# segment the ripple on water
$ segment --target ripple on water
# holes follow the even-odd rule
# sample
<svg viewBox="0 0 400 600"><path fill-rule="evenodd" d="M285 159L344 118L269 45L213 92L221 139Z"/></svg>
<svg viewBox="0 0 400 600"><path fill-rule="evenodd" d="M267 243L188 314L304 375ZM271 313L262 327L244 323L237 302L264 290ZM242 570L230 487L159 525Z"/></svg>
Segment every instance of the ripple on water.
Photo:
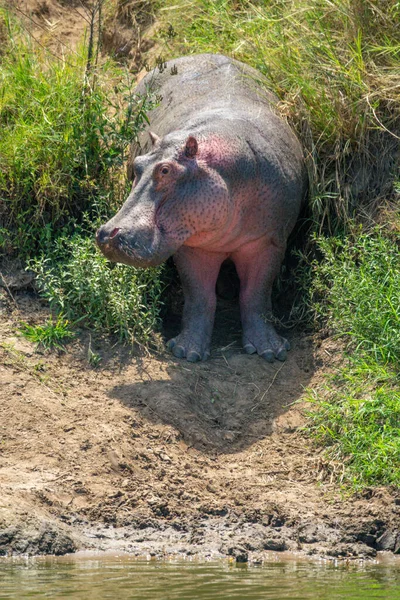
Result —
<svg viewBox="0 0 400 600"><path fill-rule="evenodd" d="M75 598L85 600L100 600L104 599L123 600L129 599L148 600L211 600L228 599L239 600L282 600L286 599L307 600L372 600L377 599L400 600L400 564L368 564L363 566L326 563L316 563L291 561L266 563L261 567L247 567L224 563L138 561L128 556L110 557L103 556L86 558L73 557L0 561L0 599L50 598L56 600L64 598Z"/></svg>

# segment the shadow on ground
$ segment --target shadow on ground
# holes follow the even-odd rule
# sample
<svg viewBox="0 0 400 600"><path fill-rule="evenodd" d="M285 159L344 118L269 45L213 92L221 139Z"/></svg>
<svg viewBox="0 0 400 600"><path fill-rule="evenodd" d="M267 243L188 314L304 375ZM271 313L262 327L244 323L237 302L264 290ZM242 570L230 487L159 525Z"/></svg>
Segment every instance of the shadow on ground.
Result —
<svg viewBox="0 0 400 600"><path fill-rule="evenodd" d="M139 412L152 423L171 425L179 431L186 444L209 454L237 452L272 433L276 419L288 410L302 395L314 372L314 357L312 339L302 331L293 331L285 334L290 340L292 348L285 364L277 361L270 365L258 356L242 354L239 331L240 327L236 303L221 303L217 314L211 359L204 363L191 364L166 354L158 360L162 376L158 377L143 369L141 382L117 384L109 392L110 397L118 399L125 406Z"/></svg>

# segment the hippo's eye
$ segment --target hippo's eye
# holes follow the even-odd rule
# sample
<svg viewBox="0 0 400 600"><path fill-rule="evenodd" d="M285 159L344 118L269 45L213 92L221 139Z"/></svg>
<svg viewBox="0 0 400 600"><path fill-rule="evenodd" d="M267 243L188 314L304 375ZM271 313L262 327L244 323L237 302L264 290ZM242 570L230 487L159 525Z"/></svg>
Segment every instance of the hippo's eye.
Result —
<svg viewBox="0 0 400 600"><path fill-rule="evenodd" d="M169 168L168 166L164 165L161 169L161 172L163 175L167 175L168 174L170 169Z"/></svg>

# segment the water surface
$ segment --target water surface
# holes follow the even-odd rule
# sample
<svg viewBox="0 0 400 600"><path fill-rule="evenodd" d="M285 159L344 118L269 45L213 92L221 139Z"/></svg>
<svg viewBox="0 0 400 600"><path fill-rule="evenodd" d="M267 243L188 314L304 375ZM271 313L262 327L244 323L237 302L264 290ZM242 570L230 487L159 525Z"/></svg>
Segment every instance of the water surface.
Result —
<svg viewBox="0 0 400 600"><path fill-rule="evenodd" d="M130 599L147 600L220 600L224 599L251 600L284 599L309 600L372 600L377 599L400 600L400 563L394 561L386 563L365 565L321 563L280 559L266 563L262 566L238 566L224 562L203 562L139 561L126 555L118 556L102 556L87 557L39 558L22 560L0 559L0 599L50 598L55 600L65 598L73 598L85 600L101 600L105 599L122 600Z"/></svg>

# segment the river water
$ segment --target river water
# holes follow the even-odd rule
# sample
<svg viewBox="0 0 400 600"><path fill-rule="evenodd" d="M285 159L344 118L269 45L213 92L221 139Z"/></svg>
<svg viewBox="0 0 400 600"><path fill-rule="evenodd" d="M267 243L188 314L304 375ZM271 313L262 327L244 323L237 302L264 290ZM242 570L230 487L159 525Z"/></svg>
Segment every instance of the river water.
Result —
<svg viewBox="0 0 400 600"><path fill-rule="evenodd" d="M400 600L400 563L395 561L384 563L362 565L322 563L276 559L259 566L241 566L224 562L203 562L139 561L126 556L85 557L41 558L21 560L0 559L0 600L12 598L19 600L35 598L98 600L108 599L119 600L217 600L221 599L253 600L282 599L303 600L370 600L377 599Z"/></svg>

